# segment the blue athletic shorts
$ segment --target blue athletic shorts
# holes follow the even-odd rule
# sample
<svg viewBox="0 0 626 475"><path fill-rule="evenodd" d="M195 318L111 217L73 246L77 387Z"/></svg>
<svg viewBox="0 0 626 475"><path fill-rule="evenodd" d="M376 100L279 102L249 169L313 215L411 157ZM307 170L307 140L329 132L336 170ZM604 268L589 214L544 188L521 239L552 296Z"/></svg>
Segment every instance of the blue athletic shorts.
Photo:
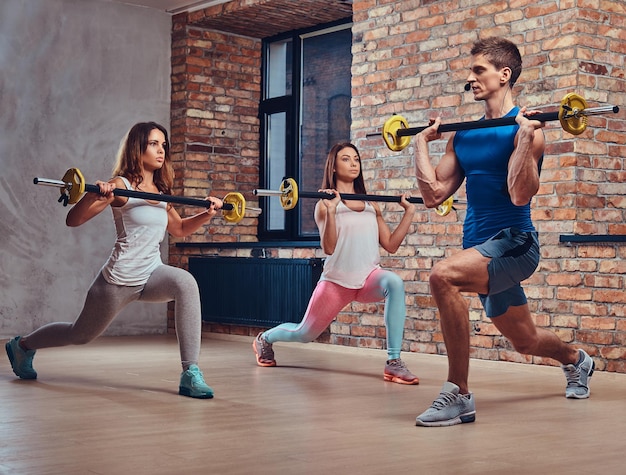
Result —
<svg viewBox="0 0 626 475"><path fill-rule="evenodd" d="M517 306L526 304L527 300L520 283L532 275L538 265L540 257L538 235L536 231L520 231L514 228L506 228L485 242L474 247L484 256L492 258L488 265L489 281L489 291L488 295L478 294L488 317L493 318L505 313L510 306Z"/></svg>

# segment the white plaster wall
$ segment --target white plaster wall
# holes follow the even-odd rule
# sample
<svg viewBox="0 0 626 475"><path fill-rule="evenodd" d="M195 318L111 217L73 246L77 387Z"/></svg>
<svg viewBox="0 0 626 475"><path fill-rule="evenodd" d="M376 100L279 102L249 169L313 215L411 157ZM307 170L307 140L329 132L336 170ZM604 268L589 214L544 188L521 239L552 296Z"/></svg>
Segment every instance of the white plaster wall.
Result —
<svg viewBox="0 0 626 475"><path fill-rule="evenodd" d="M156 10L97 0L0 0L0 339L26 333L50 321L73 321L81 309L87 289L110 253L114 238L113 222L109 209L79 228L66 228L65 219L68 209L57 203L59 189L33 185L33 177L60 179L68 167L79 167L88 183L109 178L120 140L130 127L138 121L154 120L169 127L171 22L169 14ZM166 304L133 303L123 311L106 333L113 335L131 335L166 332Z"/></svg>

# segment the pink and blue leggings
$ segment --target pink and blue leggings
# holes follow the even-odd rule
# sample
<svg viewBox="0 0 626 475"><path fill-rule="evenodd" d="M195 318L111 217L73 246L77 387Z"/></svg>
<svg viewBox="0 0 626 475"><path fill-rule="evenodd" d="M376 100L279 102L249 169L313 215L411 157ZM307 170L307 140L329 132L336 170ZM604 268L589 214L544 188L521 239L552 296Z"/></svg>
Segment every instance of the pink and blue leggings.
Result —
<svg viewBox="0 0 626 475"><path fill-rule="evenodd" d="M315 288L303 319L299 324L291 323L284 323L264 332L263 337L269 344L281 341L306 343L315 340L330 324L342 309L351 302L370 303L385 300L384 313L387 337L387 350L389 359L399 358L402 344L406 309L404 286L403 280L393 272L378 268L368 276L364 285L361 289L349 289L328 281L320 281Z"/></svg>

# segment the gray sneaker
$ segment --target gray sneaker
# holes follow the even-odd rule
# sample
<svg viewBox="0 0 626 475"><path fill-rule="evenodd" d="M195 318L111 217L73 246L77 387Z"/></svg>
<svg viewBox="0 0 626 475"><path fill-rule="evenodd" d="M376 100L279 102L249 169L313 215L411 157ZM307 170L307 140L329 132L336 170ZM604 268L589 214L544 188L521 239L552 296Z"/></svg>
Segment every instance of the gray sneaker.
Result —
<svg viewBox="0 0 626 475"><path fill-rule="evenodd" d="M430 407L416 418L416 425L429 427L448 426L464 423L475 422L475 406L473 394L463 395L459 395L459 388L456 384L449 382L445 382L439 395L434 401Z"/></svg>
<svg viewBox="0 0 626 475"><path fill-rule="evenodd" d="M262 332L257 335L252 344L256 357L257 363L259 366L266 367L276 366L276 362L274 358L274 354L272 344L267 342L262 336Z"/></svg>
<svg viewBox="0 0 626 475"><path fill-rule="evenodd" d="M566 398L584 399L590 396L589 382L594 372L595 364L592 358L583 350L579 349L579 353L583 358L580 363L574 364L562 365L561 367L566 377L567 383L565 394Z"/></svg>
<svg viewBox="0 0 626 475"><path fill-rule="evenodd" d="M20 335L5 343L5 348L13 370L15 375L22 379L37 379L37 372L32 368L32 363L36 350L32 350L24 351L19 345Z"/></svg>

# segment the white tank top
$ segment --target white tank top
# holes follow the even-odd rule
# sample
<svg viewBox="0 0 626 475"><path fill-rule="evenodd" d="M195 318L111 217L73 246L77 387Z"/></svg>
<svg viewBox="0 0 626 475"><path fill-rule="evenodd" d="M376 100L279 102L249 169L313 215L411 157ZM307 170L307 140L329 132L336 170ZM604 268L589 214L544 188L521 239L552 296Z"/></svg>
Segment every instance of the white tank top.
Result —
<svg viewBox="0 0 626 475"><path fill-rule="evenodd" d="M167 208L167 203L163 202L154 203L141 199L129 197L126 203L120 207L111 207L116 229L117 239L109 259L102 269L102 273L107 282L118 285L141 285L145 284L153 271L159 266L163 264L160 251L160 244L164 238L168 223ZM131 189L130 183L125 177L120 177L124 182L127 189Z"/></svg>
<svg viewBox="0 0 626 475"><path fill-rule="evenodd" d="M379 267L380 258L378 225L374 208L370 203L366 202L364 210L359 212L351 210L341 201L336 210L336 223L338 238L334 253L326 258L322 275L320 279L333 282L346 288L359 289L363 287L367 278L371 272Z"/></svg>

